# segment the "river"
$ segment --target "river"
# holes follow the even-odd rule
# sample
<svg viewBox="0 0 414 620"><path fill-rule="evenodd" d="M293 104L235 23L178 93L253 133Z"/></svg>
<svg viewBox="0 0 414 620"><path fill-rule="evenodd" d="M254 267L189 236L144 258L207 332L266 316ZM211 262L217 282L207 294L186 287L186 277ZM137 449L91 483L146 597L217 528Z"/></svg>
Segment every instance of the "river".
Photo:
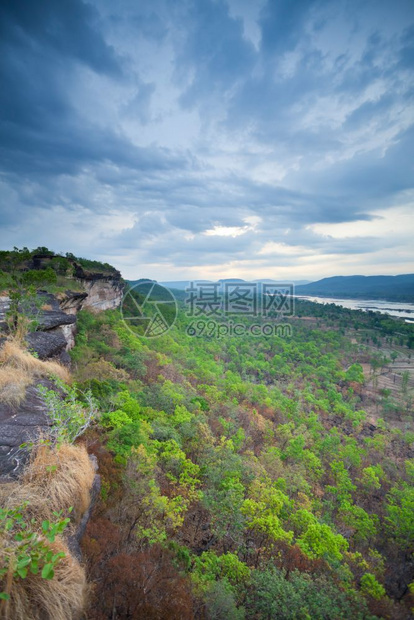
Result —
<svg viewBox="0 0 414 620"><path fill-rule="evenodd" d="M414 303L402 302L395 302L380 300L348 299L333 298L313 296L296 296L297 298L323 304L332 304L355 310L372 311L406 319L406 322L414 322Z"/></svg>

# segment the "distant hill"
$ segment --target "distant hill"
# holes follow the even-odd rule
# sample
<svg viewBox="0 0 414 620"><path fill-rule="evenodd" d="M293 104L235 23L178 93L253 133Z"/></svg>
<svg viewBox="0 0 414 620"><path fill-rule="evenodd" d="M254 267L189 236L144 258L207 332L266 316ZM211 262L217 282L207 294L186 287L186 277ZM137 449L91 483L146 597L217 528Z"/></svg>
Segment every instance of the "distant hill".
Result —
<svg viewBox="0 0 414 620"><path fill-rule="evenodd" d="M264 279L258 279L257 282L266 283L288 284L292 284L292 282L295 286L304 285L310 283L310 281L308 280L284 280Z"/></svg>
<svg viewBox="0 0 414 620"><path fill-rule="evenodd" d="M130 286L132 287L145 283L151 282L155 282L157 281L146 278L141 278L137 280L129 280L127 281Z"/></svg>
<svg viewBox="0 0 414 620"><path fill-rule="evenodd" d="M194 278L194 280L174 281L164 281L159 283L167 288L179 290L184 290L189 287L192 281L200 283L206 283L213 282L213 280L206 280ZM268 283L287 284L291 284L293 281L287 280L261 279L250 280L254 282ZM229 282L242 283L248 281L238 278L223 278L216 281L221 282ZM299 280L292 283L296 286L304 284L310 282L307 280Z"/></svg>
<svg viewBox="0 0 414 620"><path fill-rule="evenodd" d="M174 281L160 282L161 285L166 287L170 289L183 290L184 290L190 286L191 281L189 280L184 280L182 281ZM208 280L202 280L204 279L197 280L195 279L193 280L202 283L207 283L210 281Z"/></svg>
<svg viewBox="0 0 414 620"><path fill-rule="evenodd" d="M379 299L391 301L414 302L414 274L404 274L406 275L388 276L363 276L359 275L351 276L338 276L322 279L318 281L303 285L296 286L295 291L297 295L313 295L329 297L371 299Z"/></svg>

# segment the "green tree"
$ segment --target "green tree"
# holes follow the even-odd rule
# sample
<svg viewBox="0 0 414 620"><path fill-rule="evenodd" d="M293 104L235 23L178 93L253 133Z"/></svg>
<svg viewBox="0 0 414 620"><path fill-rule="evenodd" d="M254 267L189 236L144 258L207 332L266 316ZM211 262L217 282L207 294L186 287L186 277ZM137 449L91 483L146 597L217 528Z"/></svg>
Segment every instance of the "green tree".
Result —
<svg viewBox="0 0 414 620"><path fill-rule="evenodd" d="M254 571L252 575L251 586L248 591L247 600L248 617L256 618L260 620L323 620L332 618L351 618L355 620L372 619L362 598L351 594L347 594L338 588L337 584L324 577L313 577L309 574L296 571L291 572L287 580L286 572L273 568L262 571Z"/></svg>
<svg viewBox="0 0 414 620"><path fill-rule="evenodd" d="M290 502L289 497L273 485L270 480L260 480L256 479L251 483L248 493L249 497L243 502L240 511L246 517L246 528L263 534L273 541L283 540L287 541L291 541L293 536L293 532L284 530L280 517L285 506L289 506Z"/></svg>
<svg viewBox="0 0 414 620"><path fill-rule="evenodd" d="M379 583L374 575L370 573L367 573L362 576L361 581L361 591L365 594L377 600L378 600L385 596L386 593L384 587Z"/></svg>
<svg viewBox="0 0 414 620"><path fill-rule="evenodd" d="M386 511L387 515L386 520L388 527L390 536L396 539L400 546L404 548L409 548L414 542L414 487L403 482L400 486L394 487L390 492L387 497Z"/></svg>
<svg viewBox="0 0 414 620"><path fill-rule="evenodd" d="M321 524L312 513L304 509L300 509L292 516L292 520L299 534L296 539L297 544L308 557L313 558L324 558L328 560L341 560L343 552L348 549L348 543L344 537L339 534L335 534L331 528L325 524Z"/></svg>

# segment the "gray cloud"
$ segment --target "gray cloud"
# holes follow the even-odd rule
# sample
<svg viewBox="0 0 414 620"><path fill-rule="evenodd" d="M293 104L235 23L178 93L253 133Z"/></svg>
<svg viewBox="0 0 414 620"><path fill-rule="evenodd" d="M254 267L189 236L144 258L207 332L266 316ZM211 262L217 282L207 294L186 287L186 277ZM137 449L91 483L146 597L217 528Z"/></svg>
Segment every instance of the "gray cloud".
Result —
<svg viewBox="0 0 414 620"><path fill-rule="evenodd" d="M314 276L324 257L335 256L338 273L350 273L358 256L358 271L384 268L409 270L409 232L406 227L386 233L380 215L391 222L394 208L405 214L413 206L414 56L414 7L410 1L343 2L262 0L255 9L243 0L154 1L150 3L69 0L28 2L4 1L0 10L0 93L1 245L44 245L112 261L130 277L145 275L165 279L182 274L229 268L241 276L255 268L258 275L271 273L272 264L286 267L287 273ZM393 249L398 246L402 257L398 264ZM319 227L334 226L324 234Z"/></svg>

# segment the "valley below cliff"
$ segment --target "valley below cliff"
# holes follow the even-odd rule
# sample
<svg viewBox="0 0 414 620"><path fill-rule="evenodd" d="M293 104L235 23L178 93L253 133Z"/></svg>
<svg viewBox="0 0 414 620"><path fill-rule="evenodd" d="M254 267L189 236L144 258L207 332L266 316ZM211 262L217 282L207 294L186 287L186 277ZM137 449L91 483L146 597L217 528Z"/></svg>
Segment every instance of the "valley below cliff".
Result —
<svg viewBox="0 0 414 620"><path fill-rule="evenodd" d="M337 618L409 620L413 604L414 482L413 374L412 369L413 327L396 318L298 300L295 315L289 318L290 330L279 334L214 337L194 331L183 300L177 298L177 317L164 335L142 338L123 317L119 308L125 288L120 274L108 266L47 253L22 251L2 261L0 361L0 496L6 553L2 566L3 616L17 620L30 617L51 620L122 618L170 619L249 618ZM42 548L23 547L32 533ZM241 321L247 329L254 320L246 316Z"/></svg>

